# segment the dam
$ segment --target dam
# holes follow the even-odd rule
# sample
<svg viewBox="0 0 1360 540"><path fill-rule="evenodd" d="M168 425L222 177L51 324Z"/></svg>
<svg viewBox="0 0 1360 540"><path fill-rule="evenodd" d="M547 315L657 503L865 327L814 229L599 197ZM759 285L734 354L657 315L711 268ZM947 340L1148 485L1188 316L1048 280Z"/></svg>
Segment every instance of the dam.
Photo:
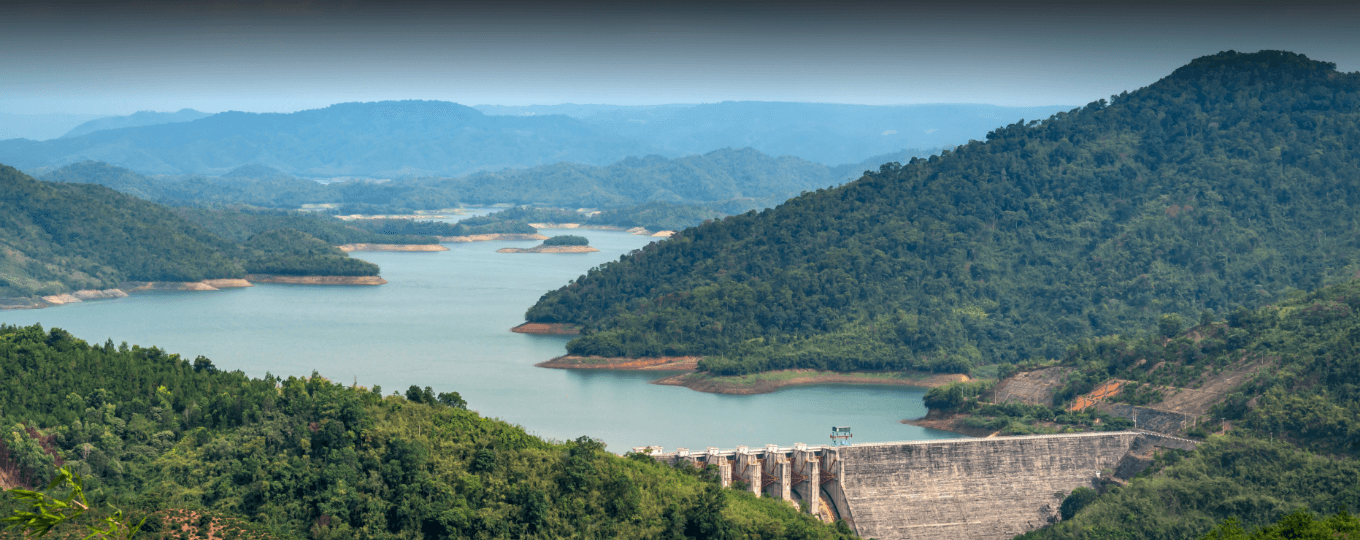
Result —
<svg viewBox="0 0 1360 540"><path fill-rule="evenodd" d="M714 466L722 485L788 501L825 520L843 520L862 537L882 540L931 539L1005 539L1058 521L1061 500L1074 489L1130 478L1150 465L1155 451L1160 448L1193 449L1197 442L1146 431L1106 432L819 446L802 445L720 450L712 447L697 453L682 448L666 454L656 447L642 447L655 459L675 465Z"/></svg>

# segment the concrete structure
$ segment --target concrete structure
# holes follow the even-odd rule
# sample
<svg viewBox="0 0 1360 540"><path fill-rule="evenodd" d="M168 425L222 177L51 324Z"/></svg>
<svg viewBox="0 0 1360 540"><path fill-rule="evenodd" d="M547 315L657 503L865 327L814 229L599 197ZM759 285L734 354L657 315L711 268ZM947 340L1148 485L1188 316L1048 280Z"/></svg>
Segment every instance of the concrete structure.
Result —
<svg viewBox="0 0 1360 540"><path fill-rule="evenodd" d="M1147 468L1157 448L1193 449L1197 442L1150 432L1118 432L938 440L811 447L800 443L788 448L769 445L761 449L741 447L729 452L714 448L697 455L683 449L671 454L653 452L653 458L678 465L713 466L725 488L739 479L754 494L765 494L795 503L824 519L843 519L862 537L883 540L914 539L1006 539L1057 521L1062 496L1078 487L1091 487L1112 476L1127 479Z"/></svg>

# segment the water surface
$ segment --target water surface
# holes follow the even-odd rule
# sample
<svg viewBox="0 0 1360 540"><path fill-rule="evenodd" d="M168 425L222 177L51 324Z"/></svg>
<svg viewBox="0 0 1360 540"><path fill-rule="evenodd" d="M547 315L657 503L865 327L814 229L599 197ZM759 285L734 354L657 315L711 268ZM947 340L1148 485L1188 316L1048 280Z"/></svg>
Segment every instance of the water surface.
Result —
<svg viewBox="0 0 1360 540"><path fill-rule="evenodd" d="M576 371L536 368L533 364L564 354L567 337L525 335L508 332L542 294L655 239L620 232L585 230L543 232L587 236L599 254L495 254L506 246L529 247L528 241L449 244L446 252L359 252L351 255L379 264L389 284L376 287L316 286L268 284L217 292L150 292L122 299L81 303L39 310L0 311L0 323L61 327L90 342L123 342L158 346L189 358L203 354L220 368L256 375L306 376L314 370L335 381L381 386L386 394L415 384L460 393L475 411L520 425L538 436L564 440L586 435L603 440L616 453L641 445L695 448L826 442L831 425L851 425L857 442L948 438L955 434L900 424L899 419L924 416L923 389L888 386L828 385L788 388L770 394L746 396L704 394L684 388L647 384L667 373Z"/></svg>

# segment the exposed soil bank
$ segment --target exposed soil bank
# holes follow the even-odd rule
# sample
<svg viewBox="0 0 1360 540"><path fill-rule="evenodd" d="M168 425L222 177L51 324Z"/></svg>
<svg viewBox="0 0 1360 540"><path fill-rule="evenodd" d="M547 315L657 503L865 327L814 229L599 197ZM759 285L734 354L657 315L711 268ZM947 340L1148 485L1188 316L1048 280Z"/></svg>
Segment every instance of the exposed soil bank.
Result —
<svg viewBox="0 0 1360 540"><path fill-rule="evenodd" d="M293 276L258 274L250 274L247 279L251 282L262 283L300 284L313 285L382 285L388 282L379 276Z"/></svg>
<svg viewBox="0 0 1360 540"><path fill-rule="evenodd" d="M952 432L974 437L988 437L999 433L991 430L969 427L963 424L969 415L952 415L935 410L931 410L926 417L913 420L900 420L901 423L915 426Z"/></svg>
<svg viewBox="0 0 1360 540"><path fill-rule="evenodd" d="M406 252L423 252L448 251L447 247L437 244L384 244L358 243L356 244L348 244L337 246L337 248L346 252L363 251L383 251Z"/></svg>
<svg viewBox="0 0 1360 540"><path fill-rule="evenodd" d="M766 372L741 376L716 376L706 373L695 373L681 374L652 381L653 384L680 386L707 393L747 395L769 393L783 387L834 383L845 384L896 385L932 388L953 382L970 380L966 375L917 372L849 372L845 373L799 369Z"/></svg>
<svg viewBox="0 0 1360 540"><path fill-rule="evenodd" d="M461 243L491 241L540 241L548 239L550 237L540 234L498 233L492 234L485 234L461 236L437 236L438 240L445 243Z"/></svg>
<svg viewBox="0 0 1360 540"><path fill-rule="evenodd" d="M121 283L119 288L129 293L154 290L197 291L213 291L220 289L203 281L189 282L155 281L145 282L130 281Z"/></svg>
<svg viewBox="0 0 1360 540"><path fill-rule="evenodd" d="M645 370L662 371L694 371L700 358L695 356L667 357L620 358L608 357L563 355L535 365L539 367L565 369Z"/></svg>
<svg viewBox="0 0 1360 540"><path fill-rule="evenodd" d="M598 252L598 249L588 246L545 246L541 245L531 248L504 248L497 250L497 253L583 253Z"/></svg>
<svg viewBox="0 0 1360 540"><path fill-rule="evenodd" d="M201 282L217 289L232 288L244 288L253 286L250 282L244 279L208 279Z"/></svg>
<svg viewBox="0 0 1360 540"><path fill-rule="evenodd" d="M565 323L535 323L527 322L511 329L512 332L526 334L553 335L580 335L580 327L576 325Z"/></svg>

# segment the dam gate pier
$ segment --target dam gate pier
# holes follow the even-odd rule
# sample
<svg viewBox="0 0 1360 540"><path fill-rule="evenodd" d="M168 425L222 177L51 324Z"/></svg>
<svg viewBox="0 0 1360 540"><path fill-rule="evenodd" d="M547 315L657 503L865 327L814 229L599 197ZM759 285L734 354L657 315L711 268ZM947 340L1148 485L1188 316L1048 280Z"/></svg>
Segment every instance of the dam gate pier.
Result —
<svg viewBox="0 0 1360 540"><path fill-rule="evenodd" d="M843 520L862 537L884 540L911 539L1006 539L1056 522L1063 496L1078 487L1093 487L1108 479L1129 479L1151 464L1154 453L1160 449L1191 450L1199 443L1154 432L1125 431L1115 432L935 440L826 446L798 444L788 448L770 444L760 448L739 447L730 451L710 447L699 453L682 448L666 454L661 447L635 447L634 452L649 452L654 459L677 466L714 466L723 487L735 487L787 501L826 521Z"/></svg>

